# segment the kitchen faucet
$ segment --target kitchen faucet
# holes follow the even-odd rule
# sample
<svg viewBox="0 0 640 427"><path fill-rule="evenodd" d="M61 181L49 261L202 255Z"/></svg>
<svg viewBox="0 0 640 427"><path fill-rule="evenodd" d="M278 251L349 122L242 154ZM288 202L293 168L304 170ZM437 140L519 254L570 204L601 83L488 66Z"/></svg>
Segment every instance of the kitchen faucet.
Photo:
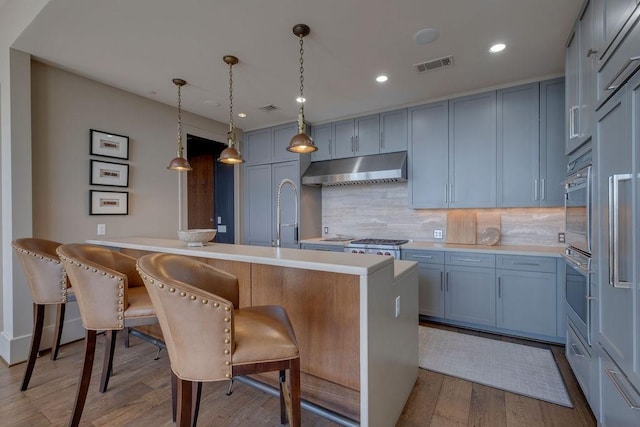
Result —
<svg viewBox="0 0 640 427"><path fill-rule="evenodd" d="M277 190L276 221L276 234L275 247L281 247L281 226L294 227L294 240L297 245L299 232L298 223L298 199L297 188L295 184L291 179L285 178L279 183ZM285 184L289 185L293 188L295 200L295 213L294 222L289 224L281 224L281 191Z"/></svg>

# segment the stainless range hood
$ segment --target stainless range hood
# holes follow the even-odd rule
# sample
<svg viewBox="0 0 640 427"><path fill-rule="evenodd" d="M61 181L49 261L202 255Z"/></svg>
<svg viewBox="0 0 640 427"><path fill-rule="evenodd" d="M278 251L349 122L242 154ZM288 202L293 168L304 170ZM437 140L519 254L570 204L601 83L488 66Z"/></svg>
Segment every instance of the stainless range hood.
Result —
<svg viewBox="0 0 640 427"><path fill-rule="evenodd" d="M316 162L311 163L302 178L302 184L306 185L327 186L358 184L401 182L407 182L407 152L402 152L390 153L366 156L331 160Z"/></svg>

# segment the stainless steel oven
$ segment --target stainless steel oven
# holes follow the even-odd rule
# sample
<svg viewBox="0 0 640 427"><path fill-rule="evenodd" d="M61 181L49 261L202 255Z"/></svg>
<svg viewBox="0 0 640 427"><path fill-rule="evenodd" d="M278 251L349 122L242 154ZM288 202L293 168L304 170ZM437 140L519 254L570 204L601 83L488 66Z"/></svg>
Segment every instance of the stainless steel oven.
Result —
<svg viewBox="0 0 640 427"><path fill-rule="evenodd" d="M592 178L591 151L587 152L569 164L568 171L568 176L565 182L565 231L566 243L570 246L590 255L592 251L591 203L592 199Z"/></svg>
<svg viewBox="0 0 640 427"><path fill-rule="evenodd" d="M590 292L591 286L591 257L580 251L568 247L564 256L566 263L566 305L568 318L575 327L576 331L581 337L584 343L591 347L591 304L593 299Z"/></svg>

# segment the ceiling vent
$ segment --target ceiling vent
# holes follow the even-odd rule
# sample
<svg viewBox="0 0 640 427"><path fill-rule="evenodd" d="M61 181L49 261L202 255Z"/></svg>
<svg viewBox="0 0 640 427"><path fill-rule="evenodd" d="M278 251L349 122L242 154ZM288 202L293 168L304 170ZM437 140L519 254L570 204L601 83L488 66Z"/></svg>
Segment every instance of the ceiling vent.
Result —
<svg viewBox="0 0 640 427"><path fill-rule="evenodd" d="M272 104L267 104L269 105L266 105L258 108L261 110L266 112L270 112L278 109L278 107Z"/></svg>
<svg viewBox="0 0 640 427"><path fill-rule="evenodd" d="M440 58L421 63L414 64L414 66L418 72L424 72L447 67L453 65L453 56L449 56Z"/></svg>

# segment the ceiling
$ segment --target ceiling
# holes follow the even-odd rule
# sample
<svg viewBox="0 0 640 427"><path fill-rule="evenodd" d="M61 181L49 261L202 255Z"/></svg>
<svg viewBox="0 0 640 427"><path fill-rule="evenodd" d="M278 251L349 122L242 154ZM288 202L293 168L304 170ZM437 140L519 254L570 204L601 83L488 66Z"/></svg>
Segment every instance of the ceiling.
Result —
<svg viewBox="0 0 640 427"><path fill-rule="evenodd" d="M304 69L305 119L313 124L420 103L429 100L561 74L564 70L564 45L583 0L267 0L109 0L50 0L39 15L17 40L13 47L31 54L38 59L103 83L167 104L176 105L177 91L171 80L176 76L188 81L182 93L183 109L226 123L229 121L229 70L222 57L228 54L237 56L240 62L233 67L233 113L246 112L247 118L233 118L237 127L248 130L295 121L298 108L295 99L299 92L299 43L291 28L300 22L310 26L311 34L304 39ZM454 66L418 74L412 65L453 54ZM438 29L440 38L429 44L418 45L414 41L414 33L428 27ZM490 54L487 49L499 40L508 46L499 54ZM374 78L384 72L390 79L384 84L377 83ZM277 106L277 111L265 112L258 108L270 104Z"/></svg>

